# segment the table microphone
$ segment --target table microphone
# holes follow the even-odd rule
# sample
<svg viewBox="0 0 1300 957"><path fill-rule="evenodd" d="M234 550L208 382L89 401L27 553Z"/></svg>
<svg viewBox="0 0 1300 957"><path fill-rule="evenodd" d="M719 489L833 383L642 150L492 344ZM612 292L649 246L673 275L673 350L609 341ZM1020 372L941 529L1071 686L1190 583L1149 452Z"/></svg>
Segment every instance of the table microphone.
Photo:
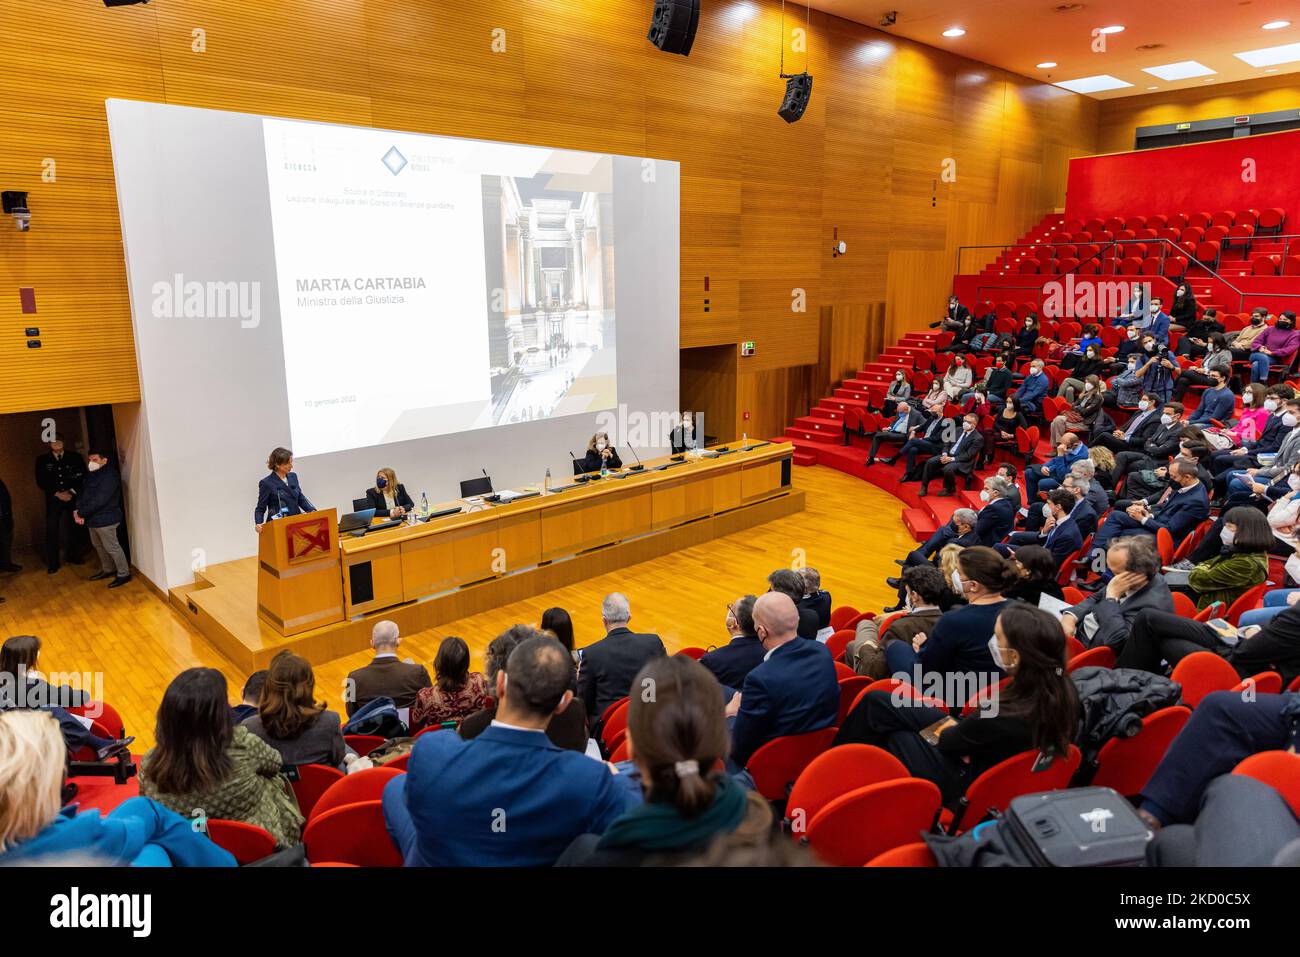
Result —
<svg viewBox="0 0 1300 957"><path fill-rule="evenodd" d="M590 476L584 472L577 472L575 469L575 482L586 482L590 480ZM576 466L577 460L573 452L570 450L568 451Z"/></svg>
<svg viewBox="0 0 1300 957"><path fill-rule="evenodd" d="M628 467L628 471L635 472L645 469L633 447L630 443L628 447L632 453L637 463L634 467Z"/></svg>

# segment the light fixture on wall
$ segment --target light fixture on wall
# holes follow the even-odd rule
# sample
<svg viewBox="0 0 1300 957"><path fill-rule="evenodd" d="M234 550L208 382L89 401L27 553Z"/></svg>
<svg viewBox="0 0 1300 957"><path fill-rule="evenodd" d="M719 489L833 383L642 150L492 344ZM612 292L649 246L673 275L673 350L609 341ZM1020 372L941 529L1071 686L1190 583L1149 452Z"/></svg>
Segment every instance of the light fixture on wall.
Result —
<svg viewBox="0 0 1300 957"><path fill-rule="evenodd" d="M778 114L789 123L793 123L802 118L810 100L813 78L807 70L807 44L811 35L810 26L811 3L806 6L806 22L804 34L805 52L805 70L798 74L786 74L784 70L784 55L786 43L786 33L784 27L784 14L785 0L782 0L781 12L780 63L780 78L787 80L786 90Z"/></svg>
<svg viewBox="0 0 1300 957"><path fill-rule="evenodd" d="M661 51L685 56L689 55L698 26L700 11L700 0L655 0L652 16L652 22L646 38Z"/></svg>
<svg viewBox="0 0 1300 957"><path fill-rule="evenodd" d="M4 213L13 217L17 230L24 232L29 231L31 215L27 203L28 194L23 191L3 191L0 195L0 204Z"/></svg>

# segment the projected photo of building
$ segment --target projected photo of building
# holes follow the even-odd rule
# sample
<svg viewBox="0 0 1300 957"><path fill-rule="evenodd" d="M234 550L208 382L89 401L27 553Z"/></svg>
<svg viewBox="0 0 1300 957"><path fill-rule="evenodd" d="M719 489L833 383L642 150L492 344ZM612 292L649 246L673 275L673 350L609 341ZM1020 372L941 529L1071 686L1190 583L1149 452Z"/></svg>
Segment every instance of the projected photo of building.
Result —
<svg viewBox="0 0 1300 957"><path fill-rule="evenodd" d="M492 372L492 423L499 424L608 408L616 406L612 197L607 156L589 170L540 173L533 177L483 176L483 192L489 320L489 349Z"/></svg>

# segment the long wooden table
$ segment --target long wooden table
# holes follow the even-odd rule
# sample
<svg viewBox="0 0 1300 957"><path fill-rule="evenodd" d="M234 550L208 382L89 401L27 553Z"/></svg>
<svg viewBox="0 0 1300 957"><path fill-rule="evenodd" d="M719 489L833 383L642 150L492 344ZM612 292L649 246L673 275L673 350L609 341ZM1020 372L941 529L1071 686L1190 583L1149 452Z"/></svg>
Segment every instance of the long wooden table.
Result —
<svg viewBox="0 0 1300 957"><path fill-rule="evenodd" d="M658 533L780 495L789 491L792 445L767 443L757 447L741 448L713 457L689 456L661 471L654 467L671 462L671 457L647 460L642 471L617 470L608 477L507 503L472 505L460 500L431 506L433 511L460 505L461 512L425 522L370 532L361 537L339 536L346 618L438 595L477 582L560 561L596 549Z"/></svg>

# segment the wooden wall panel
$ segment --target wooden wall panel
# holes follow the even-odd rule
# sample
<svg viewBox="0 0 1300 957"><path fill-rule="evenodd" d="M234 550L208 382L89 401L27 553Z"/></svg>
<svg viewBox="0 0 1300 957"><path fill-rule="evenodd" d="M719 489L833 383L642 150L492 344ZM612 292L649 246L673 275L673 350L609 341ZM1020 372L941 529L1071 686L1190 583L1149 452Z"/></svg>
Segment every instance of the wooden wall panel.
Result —
<svg viewBox="0 0 1300 957"><path fill-rule="evenodd" d="M663 158L681 163L681 326L683 401L694 391L731 404L734 421L718 435L777 431L825 388L825 353L840 367L863 346L869 355L897 331L923 324L948 291L958 245L1009 240L1061 202L1066 158L1096 150L1098 107L1092 100L816 11L797 50L806 10L777 0L707 5L689 58L661 54L645 41L650 5L642 0L481 0L456 6L417 0L284 0L260 5L214 0L165 0L111 11L89 0L1 1L0 123L0 185L29 191L35 219L29 235L0 227L0 412L139 399L104 100L118 97ZM785 84L777 77L783 47L787 73L809 68L815 78L811 105L800 123L786 124L776 114ZM28 351L19 334L18 286L36 286L45 349ZM700 374L684 350L716 346L735 359ZM745 338L757 342L756 356L740 360L734 347ZM57 160L57 181L40 178L46 157ZM944 159L956 160L956 180L942 181ZM848 243L847 256L831 257L835 237Z"/></svg>

